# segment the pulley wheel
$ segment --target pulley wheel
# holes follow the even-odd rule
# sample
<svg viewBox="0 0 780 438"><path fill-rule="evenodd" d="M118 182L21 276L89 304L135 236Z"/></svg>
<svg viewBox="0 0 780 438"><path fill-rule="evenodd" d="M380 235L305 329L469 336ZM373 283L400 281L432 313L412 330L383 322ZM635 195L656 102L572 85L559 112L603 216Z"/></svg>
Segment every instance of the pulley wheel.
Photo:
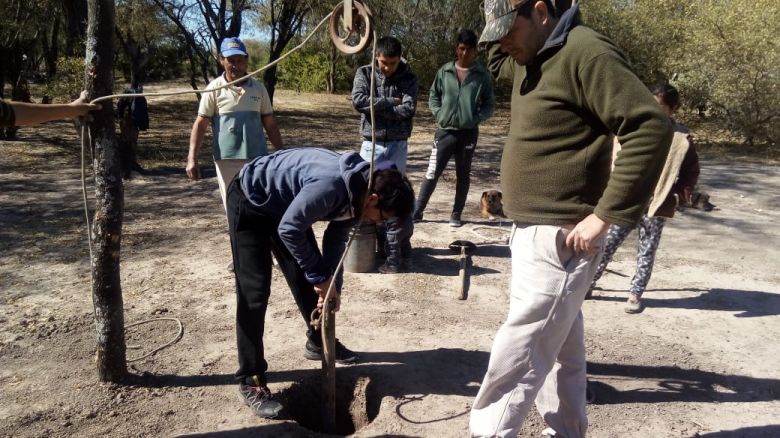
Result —
<svg viewBox="0 0 780 438"><path fill-rule="evenodd" d="M368 7L359 1L352 0L352 17L351 30L347 30L347 27L343 21L344 2L339 2L334 9L329 21L329 31L330 37L337 49L346 54L354 54L364 50L371 40L373 29L373 17Z"/></svg>

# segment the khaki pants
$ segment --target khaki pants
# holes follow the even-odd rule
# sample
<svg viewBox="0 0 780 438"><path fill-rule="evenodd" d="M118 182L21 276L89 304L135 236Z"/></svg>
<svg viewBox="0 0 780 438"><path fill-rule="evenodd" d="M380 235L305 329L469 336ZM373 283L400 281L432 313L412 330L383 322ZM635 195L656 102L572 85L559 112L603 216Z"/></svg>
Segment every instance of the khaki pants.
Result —
<svg viewBox="0 0 780 438"><path fill-rule="evenodd" d="M250 160L234 159L227 159L225 160L215 160L215 165L220 194L223 202L223 206L226 211L226 191L231 182L240 171L241 169Z"/></svg>
<svg viewBox="0 0 780 438"><path fill-rule="evenodd" d="M565 246L566 229L558 226L529 226L514 228L511 239L512 267L510 306L507 319L497 332L492 348L487 372L471 410L470 425L471 435L475 437L517 437L523 422L534 400L540 413L548 424L561 436L569 438L584 437L587 429L586 404L586 367L583 318L580 309L602 253L579 256Z"/></svg>

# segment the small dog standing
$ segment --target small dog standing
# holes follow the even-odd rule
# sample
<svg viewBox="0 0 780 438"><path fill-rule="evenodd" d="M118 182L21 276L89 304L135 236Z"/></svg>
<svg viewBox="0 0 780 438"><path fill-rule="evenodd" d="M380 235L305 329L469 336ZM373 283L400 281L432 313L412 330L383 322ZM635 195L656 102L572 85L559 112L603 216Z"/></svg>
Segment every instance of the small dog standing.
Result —
<svg viewBox="0 0 780 438"><path fill-rule="evenodd" d="M482 217L492 219L501 218L505 218L502 201L502 193L497 190L489 190L484 192L483 191L480 201L480 208Z"/></svg>

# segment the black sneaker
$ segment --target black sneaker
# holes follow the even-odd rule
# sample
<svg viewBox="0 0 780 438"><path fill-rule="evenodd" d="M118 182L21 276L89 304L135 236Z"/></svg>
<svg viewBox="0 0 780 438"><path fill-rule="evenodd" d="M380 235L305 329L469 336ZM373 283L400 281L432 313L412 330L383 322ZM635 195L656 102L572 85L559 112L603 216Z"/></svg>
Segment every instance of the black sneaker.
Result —
<svg viewBox="0 0 780 438"><path fill-rule="evenodd" d="M348 349L336 338L335 354L336 362L340 364L351 364L356 362L359 356L354 352ZM322 360L322 348L309 339L307 341L305 346L304 357L309 360Z"/></svg>
<svg viewBox="0 0 780 438"><path fill-rule="evenodd" d="M380 265L377 269L379 273L384 274L395 274L400 272L400 266L396 264L392 264L388 262L383 263L385 264Z"/></svg>
<svg viewBox="0 0 780 438"><path fill-rule="evenodd" d="M449 222L449 226L454 227L461 227L463 224L461 220L461 213L459 212L453 212L451 215Z"/></svg>
<svg viewBox="0 0 780 438"><path fill-rule="evenodd" d="M271 392L267 386L263 385L255 385L239 384L239 391L241 398L247 406L249 406L256 415L263 418L275 418L284 407L278 402L273 400Z"/></svg>

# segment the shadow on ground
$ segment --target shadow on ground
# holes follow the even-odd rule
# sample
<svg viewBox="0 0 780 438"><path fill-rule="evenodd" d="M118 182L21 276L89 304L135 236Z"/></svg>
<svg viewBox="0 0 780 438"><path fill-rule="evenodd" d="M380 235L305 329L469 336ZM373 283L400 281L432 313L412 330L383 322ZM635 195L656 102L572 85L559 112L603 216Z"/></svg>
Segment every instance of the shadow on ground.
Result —
<svg viewBox="0 0 780 438"><path fill-rule="evenodd" d="M460 267L459 255L448 249L419 247L414 250L408 272L421 273L442 276L458 276ZM471 256L471 263L468 270L470 276L476 276L495 273L499 273L501 271L483 265L480 260L481 257L501 257L503 253L500 248L486 247L478 247L477 253Z"/></svg>
<svg viewBox="0 0 780 438"><path fill-rule="evenodd" d="M731 430L706 433L697 435L699 438L774 438L780 436L780 425L769 425L765 426L759 426L747 427Z"/></svg>
<svg viewBox="0 0 780 438"><path fill-rule="evenodd" d="M312 433L304 430L294 423L288 422L283 423L266 425L225 431L178 435L177 436L181 438L274 438L278 437L289 438L307 438L312 436ZM389 434L371 436L375 438L418 438L411 435Z"/></svg>
<svg viewBox="0 0 780 438"><path fill-rule="evenodd" d="M681 291L702 292L695 296L676 298L653 298L647 294L643 295L642 300L646 307L684 309L712 310L736 312L734 316L740 318L780 315L780 295L771 292L713 288L714 289L706 289L688 288L686 289L648 289L645 293L651 293L657 291ZM601 293L594 294L592 300L603 301L625 301L627 295L623 294L616 296L603 295L603 292L622 292L621 290L607 289L601 289Z"/></svg>
<svg viewBox="0 0 780 438"><path fill-rule="evenodd" d="M780 380L718 373L694 369L686 369L670 366L646 366L588 362L588 374L597 393L597 404L690 402L753 402L778 400L780 393ZM419 400L427 394L452 395L475 397L485 372L489 356L489 352L458 349L436 349L404 352L372 352L362 353L358 364L338 368L337 373L352 376L367 376L371 378L372 392L380 399L387 396L410 401ZM191 387L235 384L231 374L186 376L145 374L129 377L125 384L144 387ZM318 378L322 371L315 369L267 372L268 382L298 382ZM620 391L598 380L607 377L630 378L657 381L655 387Z"/></svg>
<svg viewBox="0 0 780 438"><path fill-rule="evenodd" d="M780 395L780 380L717 373L695 369L686 369L669 366L644 366L589 362L587 366L591 389L595 392L596 404L692 402L710 402L714 403L776 401ZM598 379L609 377L636 379L657 381L652 387L620 391Z"/></svg>

